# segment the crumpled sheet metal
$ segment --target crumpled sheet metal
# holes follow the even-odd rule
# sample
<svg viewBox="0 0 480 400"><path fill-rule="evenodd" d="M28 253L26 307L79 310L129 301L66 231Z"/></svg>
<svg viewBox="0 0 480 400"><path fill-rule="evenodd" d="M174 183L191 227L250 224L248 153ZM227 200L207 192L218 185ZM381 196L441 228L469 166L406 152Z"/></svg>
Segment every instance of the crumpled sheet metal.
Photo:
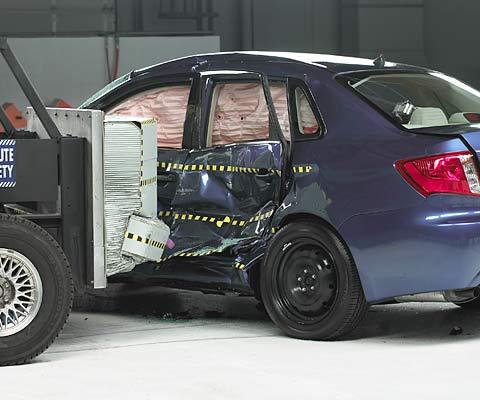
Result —
<svg viewBox="0 0 480 400"><path fill-rule="evenodd" d="M277 196L280 191L281 177L276 171L280 171L282 154L281 144L272 142L249 143L249 144L180 152L158 148L159 174L171 172L177 181L164 184L159 180L158 192L159 200L159 216L170 226L171 234L175 247L166 251L164 255L166 259L176 255L187 256L195 256L221 252L236 245L249 243L270 234L270 221L278 202ZM182 170L177 169L165 170L161 168L162 162L166 165L182 165ZM191 165L198 166L192 171ZM216 166L214 171L211 166Z"/></svg>
<svg viewBox="0 0 480 400"><path fill-rule="evenodd" d="M327 221L330 221L327 211L332 201L327 195L325 189L320 183L320 168L318 164L293 164L294 174L294 178L290 189L275 213L272 220L272 227L275 231L279 227L282 221L287 215L298 214L318 215Z"/></svg>

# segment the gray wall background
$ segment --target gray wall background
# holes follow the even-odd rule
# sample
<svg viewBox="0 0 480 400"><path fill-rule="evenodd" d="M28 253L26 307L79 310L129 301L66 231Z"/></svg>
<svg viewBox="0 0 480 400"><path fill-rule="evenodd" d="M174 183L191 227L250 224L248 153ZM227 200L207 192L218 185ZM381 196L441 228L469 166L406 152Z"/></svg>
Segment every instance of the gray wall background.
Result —
<svg viewBox="0 0 480 400"><path fill-rule="evenodd" d="M202 37L219 36L221 50L275 50L317 52L373 57L383 52L389 60L423 65L452 74L480 88L480 52L476 51L480 41L477 28L480 11L480 0L115 0L1 0L0 5L0 33L21 37L56 36L95 37L97 50L88 49L79 41L63 42L61 51L67 59L66 66L70 71L59 73L69 79L82 73L95 80L100 73L105 81L105 70L97 65L95 71L90 63L104 64L102 51L103 35L110 36L117 34L122 36L165 35L175 37L196 36L189 46L181 42L162 42L159 38L148 43L156 49L153 53L143 49L148 45L140 42L121 50L122 69L128 69L141 52L146 58L144 62L149 63L184 54L215 50L215 39L209 43L201 41ZM45 56L44 49L32 41L30 45L18 44L29 63L29 68L36 80L50 74L46 82L53 85L61 65L54 71L41 58ZM75 90L81 91L83 85L79 82Z"/></svg>
<svg viewBox="0 0 480 400"><path fill-rule="evenodd" d="M46 104L53 102L56 98L62 98L73 106L77 106L109 82L106 64L105 45L104 38L96 37L74 37L65 38L13 38L9 40L10 45ZM121 51L119 67L119 76L136 69L199 52L215 52L220 50L220 40L218 36L203 36L201 37L120 37L119 42ZM3 59L0 59L0 104L7 102L14 102L22 110L28 103L10 72Z"/></svg>

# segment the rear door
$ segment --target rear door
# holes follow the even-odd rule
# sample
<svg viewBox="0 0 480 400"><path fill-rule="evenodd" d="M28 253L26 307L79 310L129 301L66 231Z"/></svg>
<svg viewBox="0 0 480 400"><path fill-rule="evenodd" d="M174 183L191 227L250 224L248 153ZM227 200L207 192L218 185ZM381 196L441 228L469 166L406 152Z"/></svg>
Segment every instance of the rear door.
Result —
<svg viewBox="0 0 480 400"><path fill-rule="evenodd" d="M159 149L159 196L162 197L162 178L167 182L175 182L175 193L169 202L159 201L159 216L170 225L173 248L166 250L164 258L202 256L216 254L233 255L242 249L266 240L271 233L270 224L273 214L283 198L286 178L289 174L288 159L288 145L284 135L285 131L289 132L289 121L286 82L270 82L263 76L253 73L237 71L219 71L198 75L200 88L196 104L197 114L190 130L197 149L183 152L165 154Z"/></svg>

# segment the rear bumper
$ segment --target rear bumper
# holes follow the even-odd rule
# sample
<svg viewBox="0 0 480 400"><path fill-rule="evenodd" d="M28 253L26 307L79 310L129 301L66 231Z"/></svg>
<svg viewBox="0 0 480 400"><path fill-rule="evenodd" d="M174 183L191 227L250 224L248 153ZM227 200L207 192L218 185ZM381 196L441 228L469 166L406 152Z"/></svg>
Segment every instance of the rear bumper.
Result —
<svg viewBox="0 0 480 400"><path fill-rule="evenodd" d="M357 265L367 301L371 302L404 295L430 292L471 288L480 285L480 198L476 197L445 195L435 195L429 197L418 207L355 216L344 223L339 229L340 233L349 246Z"/></svg>

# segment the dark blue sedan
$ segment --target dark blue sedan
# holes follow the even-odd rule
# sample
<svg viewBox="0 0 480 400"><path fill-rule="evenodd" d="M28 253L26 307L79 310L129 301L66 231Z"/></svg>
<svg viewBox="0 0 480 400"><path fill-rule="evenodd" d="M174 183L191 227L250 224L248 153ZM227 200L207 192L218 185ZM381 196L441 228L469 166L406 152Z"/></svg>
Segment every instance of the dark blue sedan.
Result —
<svg viewBox="0 0 480 400"><path fill-rule="evenodd" d="M218 293L254 294L264 305L272 320L288 335L309 339L336 339L352 331L362 319L370 303L416 300L444 300L469 308L479 307L480 263L480 165L477 152L480 148L480 92L451 77L428 69L387 62L381 57L374 60L311 54L248 52L193 56L137 70L118 79L85 102L82 107L104 110L107 114L149 116L157 119L159 217L171 228L170 245L159 263L144 263L131 272L110 275L110 281L134 281Z"/></svg>

